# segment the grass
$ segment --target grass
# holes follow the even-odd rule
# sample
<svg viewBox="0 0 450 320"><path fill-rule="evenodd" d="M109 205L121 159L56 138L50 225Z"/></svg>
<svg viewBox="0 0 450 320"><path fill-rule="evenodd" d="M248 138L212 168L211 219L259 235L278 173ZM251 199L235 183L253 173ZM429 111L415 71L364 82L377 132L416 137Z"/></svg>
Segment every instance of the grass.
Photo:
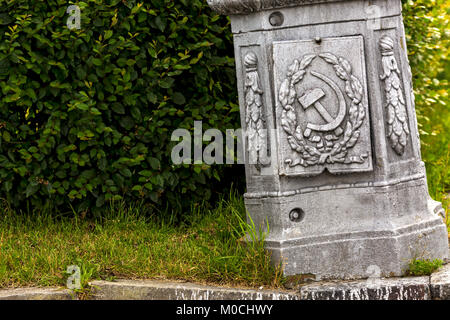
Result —
<svg viewBox="0 0 450 320"><path fill-rule="evenodd" d="M233 286L256 287L261 285L272 288L281 287L283 280L280 269L271 267L269 254L263 247L264 234L251 223L245 223L245 211L242 198L234 192L220 200L215 210L206 210L202 207L196 209L187 215L182 223L174 223L174 217L146 216L142 214L139 206L127 207L122 203L112 204L108 215L99 220L85 220L78 217L61 217L55 218L44 212L36 212L32 215L18 215L6 208L0 218L0 287L47 286L65 286L69 275L66 271L69 265L76 265L80 268L82 288L86 288L89 281L96 279L104 279L111 280L115 278L142 279L174 279ZM240 240L248 233L254 241L246 243Z"/></svg>

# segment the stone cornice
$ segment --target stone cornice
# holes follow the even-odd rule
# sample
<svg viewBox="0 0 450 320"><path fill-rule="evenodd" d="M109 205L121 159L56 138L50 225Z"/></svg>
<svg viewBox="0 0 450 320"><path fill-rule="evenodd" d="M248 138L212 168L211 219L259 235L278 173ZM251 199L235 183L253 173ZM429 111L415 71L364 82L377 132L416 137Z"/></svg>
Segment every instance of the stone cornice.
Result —
<svg viewBox="0 0 450 320"><path fill-rule="evenodd" d="M221 14L228 15L247 14L260 11L273 9L303 5L322 3L330 2L334 2L345 1L343 0L207 0L210 7L215 11Z"/></svg>

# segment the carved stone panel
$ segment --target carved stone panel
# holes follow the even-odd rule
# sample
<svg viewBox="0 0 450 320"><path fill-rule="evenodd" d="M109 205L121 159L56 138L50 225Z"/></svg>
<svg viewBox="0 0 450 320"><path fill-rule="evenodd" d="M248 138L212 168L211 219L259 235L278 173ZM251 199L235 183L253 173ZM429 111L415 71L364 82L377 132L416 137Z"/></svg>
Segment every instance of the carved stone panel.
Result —
<svg viewBox="0 0 450 320"><path fill-rule="evenodd" d="M320 174L326 170L334 174L372 171L370 129L363 38L359 36L295 41L273 42L274 79L275 91L277 103L276 112L280 166L280 175L295 176L311 176Z"/></svg>

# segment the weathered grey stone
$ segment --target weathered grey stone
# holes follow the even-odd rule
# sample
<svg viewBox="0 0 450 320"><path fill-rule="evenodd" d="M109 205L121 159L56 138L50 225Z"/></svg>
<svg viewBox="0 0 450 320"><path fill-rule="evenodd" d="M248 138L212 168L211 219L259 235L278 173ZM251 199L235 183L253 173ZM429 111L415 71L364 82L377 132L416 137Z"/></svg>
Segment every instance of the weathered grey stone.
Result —
<svg viewBox="0 0 450 320"><path fill-rule="evenodd" d="M72 300L76 299L76 295L74 295L71 291L66 289L50 288L17 288L13 289L0 289L0 300Z"/></svg>
<svg viewBox="0 0 450 320"><path fill-rule="evenodd" d="M238 0L208 0L208 3L212 9L223 14L231 15L232 14L242 14L261 11L262 10L273 9L285 7L302 5L306 4L317 3L321 3L335 1L344 1L342 0L276 0L278 1L270 0L246 0L242 1Z"/></svg>
<svg viewBox="0 0 450 320"><path fill-rule="evenodd" d="M410 278L372 279L365 281L337 282L329 282L318 284L305 285L300 290L300 296L302 300L430 300L429 277L412 277Z"/></svg>
<svg viewBox="0 0 450 320"><path fill-rule="evenodd" d="M120 280L116 282L96 281L92 282L93 290L93 294L89 299L98 300L296 300L298 297L295 292L284 291L256 290L208 286L182 282L178 283L174 282L147 280L134 281L128 280Z"/></svg>
<svg viewBox="0 0 450 320"><path fill-rule="evenodd" d="M211 7L221 13L230 14L234 39L241 120L245 139L247 192L244 201L252 219L259 227L271 229L266 239L267 248L271 250L274 263L283 262L285 275L310 274L323 278L365 278L373 265L379 268L381 277L402 276L412 258L446 259L448 255L447 229L442 220L440 204L432 200L428 194L424 164L421 159L411 73L408 60L400 0L303 1L299 0L210 0Z"/></svg>
<svg viewBox="0 0 450 320"><path fill-rule="evenodd" d="M438 271L432 274L430 282L431 286L431 293L433 299L446 300L450 300L450 264L446 264Z"/></svg>

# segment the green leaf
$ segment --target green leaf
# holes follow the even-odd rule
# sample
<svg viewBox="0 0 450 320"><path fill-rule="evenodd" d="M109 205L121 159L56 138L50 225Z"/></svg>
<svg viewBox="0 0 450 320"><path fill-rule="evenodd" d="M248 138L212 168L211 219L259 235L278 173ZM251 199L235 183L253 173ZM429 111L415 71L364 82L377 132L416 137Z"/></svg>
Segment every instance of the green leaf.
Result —
<svg viewBox="0 0 450 320"><path fill-rule="evenodd" d="M112 30L109 30L105 31L104 39L106 40L110 38L111 38L112 34L113 36L113 32Z"/></svg>
<svg viewBox="0 0 450 320"><path fill-rule="evenodd" d="M153 202L157 202L158 200L158 194L155 192L151 192L150 194L150 198Z"/></svg>
<svg viewBox="0 0 450 320"><path fill-rule="evenodd" d="M113 103L112 105L112 109L115 113L120 114L125 114L125 110L124 106L120 103Z"/></svg>
<svg viewBox="0 0 450 320"><path fill-rule="evenodd" d="M102 207L105 202L105 198L104 195L100 195L96 200L96 207Z"/></svg>
<svg viewBox="0 0 450 320"><path fill-rule="evenodd" d="M174 103L179 104L177 105L181 105L185 103L186 101L185 97L184 96L184 95L179 92L175 92L173 95L173 99Z"/></svg>
<svg viewBox="0 0 450 320"><path fill-rule="evenodd" d="M11 136L9 132L8 131L4 131L2 135L4 141L9 142L11 141Z"/></svg>
<svg viewBox="0 0 450 320"><path fill-rule="evenodd" d="M132 189L132 191L141 191L142 190L142 186L140 185L135 185Z"/></svg>
<svg viewBox="0 0 450 320"><path fill-rule="evenodd" d="M26 195L27 198L34 194L38 191L40 186L37 182L34 181L29 183L25 191Z"/></svg>
<svg viewBox="0 0 450 320"><path fill-rule="evenodd" d="M157 16L155 19L155 23L157 27L158 27L161 32L164 32L166 25L165 18L164 20L161 16Z"/></svg>
<svg viewBox="0 0 450 320"><path fill-rule="evenodd" d="M93 60L92 58L92 63L96 66L101 66L102 64L102 63L101 59L95 58Z"/></svg>
<svg viewBox="0 0 450 320"><path fill-rule="evenodd" d="M147 48L147 50L151 57L155 59L157 58L157 54L156 50L152 47L148 47L150 48Z"/></svg>
<svg viewBox="0 0 450 320"><path fill-rule="evenodd" d="M157 170L161 169L160 168L160 162L157 158L151 157L149 157L148 160L149 164L151 165L152 169Z"/></svg>
<svg viewBox="0 0 450 320"><path fill-rule="evenodd" d="M152 174L152 171L148 170L143 170L139 172L139 174L145 177L148 177L152 176L153 172Z"/></svg>
<svg viewBox="0 0 450 320"><path fill-rule="evenodd" d="M132 107L131 107L130 111L132 116L135 120L140 121L142 117L141 118L141 113L139 108L135 106L134 106Z"/></svg>
<svg viewBox="0 0 450 320"><path fill-rule="evenodd" d="M132 172L127 168L122 169L120 170L120 174L125 177L129 177L128 178L132 177Z"/></svg>
<svg viewBox="0 0 450 320"><path fill-rule="evenodd" d="M86 111L90 108L89 107L87 104L83 103L76 103L75 106L77 109L84 111Z"/></svg>
<svg viewBox="0 0 450 320"><path fill-rule="evenodd" d="M11 190L13 185L11 180L8 180L3 183L3 184L5 188L5 191L8 192Z"/></svg>
<svg viewBox="0 0 450 320"><path fill-rule="evenodd" d="M159 83L160 87L167 89L170 88L173 84L174 83L174 79L172 78L165 78L161 80L160 81Z"/></svg>
<svg viewBox="0 0 450 320"><path fill-rule="evenodd" d="M122 117L119 121L121 126L127 130L131 130L134 126L135 124L134 120L130 117L128 116L124 116L126 117Z"/></svg>
<svg viewBox="0 0 450 320"><path fill-rule="evenodd" d="M148 101L154 104L157 102L157 97L154 93L150 92L149 93L148 91L147 96Z"/></svg>

